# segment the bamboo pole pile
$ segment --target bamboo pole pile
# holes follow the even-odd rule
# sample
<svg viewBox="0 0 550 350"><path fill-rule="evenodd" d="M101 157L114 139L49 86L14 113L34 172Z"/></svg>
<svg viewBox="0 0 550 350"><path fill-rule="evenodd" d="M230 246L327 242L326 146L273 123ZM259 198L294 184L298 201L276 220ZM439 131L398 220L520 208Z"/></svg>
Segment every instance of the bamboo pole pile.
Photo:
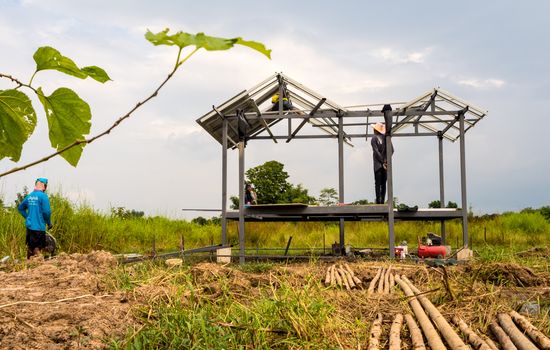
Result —
<svg viewBox="0 0 550 350"><path fill-rule="evenodd" d="M326 271L324 284L327 286L336 286L350 290L354 288L362 288L362 282L355 274L348 264L334 264L328 267Z"/></svg>
<svg viewBox="0 0 550 350"><path fill-rule="evenodd" d="M395 284L395 275L391 272L392 268L391 264L388 268L382 267L378 268L377 272L375 276L371 281L368 288L367 293L369 295L376 293L379 294L390 294L392 291Z"/></svg>
<svg viewBox="0 0 550 350"><path fill-rule="evenodd" d="M515 312L511 312L510 314L500 313L497 316L497 320L493 321L490 326L491 330L501 345L504 350L515 348L521 350L529 350L546 349L550 348L550 340L535 327L524 317ZM523 331L518 328L514 322L514 319L523 330ZM538 344L536 346L529 338L529 337Z"/></svg>

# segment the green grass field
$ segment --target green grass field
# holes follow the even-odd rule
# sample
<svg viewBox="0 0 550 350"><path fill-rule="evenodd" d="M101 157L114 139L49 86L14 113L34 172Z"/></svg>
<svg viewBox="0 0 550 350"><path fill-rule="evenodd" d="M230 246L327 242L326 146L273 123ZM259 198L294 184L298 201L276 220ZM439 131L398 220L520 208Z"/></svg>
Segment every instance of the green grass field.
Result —
<svg viewBox="0 0 550 350"><path fill-rule="evenodd" d="M69 253L96 250L105 250L114 253L150 253L154 241L158 252L177 251L183 238L185 249L220 243L221 229L219 225L210 223L203 225L182 220L174 220L162 217L133 217L125 218L102 213L87 205L73 204L61 196L54 194L51 198L54 228L50 231L56 238L61 251ZM502 247L514 251L534 246L550 244L550 222L537 210L478 218L471 218L469 226L470 246L474 248L493 247ZM290 236L292 236L292 248L312 249L325 247L329 251L331 244L339 240L338 223L315 222L311 223L246 223L246 246L252 250L265 247L284 248ZM25 232L23 219L14 208L0 209L0 255L25 256ZM387 224L382 222L346 222L346 243L354 247L379 247L384 248L388 246ZM416 247L417 239L429 232L439 233L441 225L437 222L398 222L395 227L396 243L406 240L410 247ZM453 248L461 246L462 229L460 221L447 222L447 241ZM230 244L238 245L237 223L230 222L228 226L228 240Z"/></svg>

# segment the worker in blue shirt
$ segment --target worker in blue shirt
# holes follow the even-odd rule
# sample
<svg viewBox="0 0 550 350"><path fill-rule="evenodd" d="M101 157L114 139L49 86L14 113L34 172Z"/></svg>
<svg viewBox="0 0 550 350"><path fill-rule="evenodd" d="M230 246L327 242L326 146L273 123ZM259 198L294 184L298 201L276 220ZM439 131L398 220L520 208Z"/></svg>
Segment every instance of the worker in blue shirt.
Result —
<svg viewBox="0 0 550 350"><path fill-rule="evenodd" d="M27 195L18 207L20 213L25 218L26 232L27 258L40 253L40 250L46 246L46 224L49 230L52 228L50 203L47 195L45 192L49 181L45 178L38 178L35 183L34 191Z"/></svg>

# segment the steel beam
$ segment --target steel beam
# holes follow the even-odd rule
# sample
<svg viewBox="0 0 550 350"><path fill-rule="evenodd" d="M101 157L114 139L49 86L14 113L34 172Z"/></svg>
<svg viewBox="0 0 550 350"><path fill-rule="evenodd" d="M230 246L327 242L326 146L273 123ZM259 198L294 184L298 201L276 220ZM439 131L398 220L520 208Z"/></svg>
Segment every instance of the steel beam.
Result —
<svg viewBox="0 0 550 350"><path fill-rule="evenodd" d="M326 98L322 98L319 102L313 109L304 119L292 133L290 136L286 141L286 143L290 142L292 138L296 136L296 135L307 122L310 118L314 116L318 109L323 105L326 100Z"/></svg>
<svg viewBox="0 0 550 350"><path fill-rule="evenodd" d="M222 196L221 229L222 229L221 236L221 244L224 245L227 243L227 186L227 140L228 122L224 117L222 128Z"/></svg>
<svg viewBox="0 0 550 350"><path fill-rule="evenodd" d="M445 208L444 184L444 174L443 151L443 138L442 134L438 135L439 163L439 174L440 196L440 208ZM442 219L441 224L441 236L444 245L446 242L446 230L445 223Z"/></svg>
<svg viewBox="0 0 550 350"><path fill-rule="evenodd" d="M338 168L339 190L339 203L344 203L344 142L343 119L343 115L339 113L338 120L339 125L338 130ZM339 224L340 253L344 256L345 232L345 226L344 219L339 219Z"/></svg>
<svg viewBox="0 0 550 350"><path fill-rule="evenodd" d="M238 227L239 241L239 260L240 264L245 264L245 230L244 207L244 200L245 202L244 193L244 178L245 156L245 149L244 140L242 140L238 143L239 155L239 215L239 223Z"/></svg>
<svg viewBox="0 0 550 350"><path fill-rule="evenodd" d="M394 222L395 220L393 206L394 208L393 197L393 185L392 162L392 154L393 149L391 141L391 128L392 130L391 119L392 115L391 106L388 105L388 109L384 105L384 119L387 121L386 124L387 131L385 136L386 144L387 172L387 189L388 199L387 203L388 209L388 220L389 242L390 258L393 259L395 258L395 241Z"/></svg>
<svg viewBox="0 0 550 350"><path fill-rule="evenodd" d="M460 140L460 160L461 182L461 191L462 213L463 244L463 248L467 248L469 244L468 237L468 206L467 202L466 179L466 171L465 148L465 141L464 118L464 113L460 113L459 116Z"/></svg>

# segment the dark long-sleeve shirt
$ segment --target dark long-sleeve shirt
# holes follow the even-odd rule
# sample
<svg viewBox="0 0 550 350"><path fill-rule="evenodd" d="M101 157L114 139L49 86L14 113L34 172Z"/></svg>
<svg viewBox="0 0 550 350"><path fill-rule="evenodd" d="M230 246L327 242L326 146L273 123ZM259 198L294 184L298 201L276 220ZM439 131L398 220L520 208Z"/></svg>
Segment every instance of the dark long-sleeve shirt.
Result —
<svg viewBox="0 0 550 350"><path fill-rule="evenodd" d="M385 136L380 134L376 134L371 139L371 144L373 151L373 166L375 172L381 168L383 168L383 164L387 162L386 151L386 143ZM393 153L393 146L392 149L392 155Z"/></svg>

